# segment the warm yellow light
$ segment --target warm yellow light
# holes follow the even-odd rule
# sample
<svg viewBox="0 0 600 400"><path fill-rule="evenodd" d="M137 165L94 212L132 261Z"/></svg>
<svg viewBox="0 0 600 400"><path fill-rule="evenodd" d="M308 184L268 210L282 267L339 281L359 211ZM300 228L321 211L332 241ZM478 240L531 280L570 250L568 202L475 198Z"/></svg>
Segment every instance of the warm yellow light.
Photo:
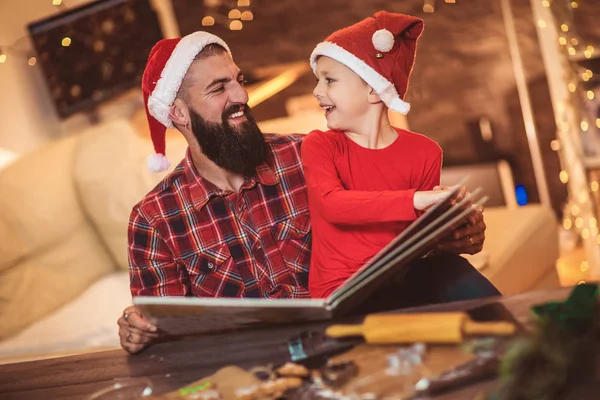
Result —
<svg viewBox="0 0 600 400"><path fill-rule="evenodd" d="M62 4L62 0L53 0L52 3L54 6L58 6Z"/></svg>
<svg viewBox="0 0 600 400"><path fill-rule="evenodd" d="M233 9L229 11L228 16L229 19L239 19L241 18L241 14L240 10L236 9Z"/></svg>
<svg viewBox="0 0 600 400"><path fill-rule="evenodd" d="M593 71L592 71L588 69L585 72L586 75L591 79L593 76Z"/></svg>
<svg viewBox="0 0 600 400"><path fill-rule="evenodd" d="M445 0L445 3L451 4L455 4L456 2L456 0Z"/></svg>
<svg viewBox="0 0 600 400"><path fill-rule="evenodd" d="M229 25L229 29L233 31L237 31L242 30L243 26L243 24L241 21L237 20L232 20Z"/></svg>
<svg viewBox="0 0 600 400"><path fill-rule="evenodd" d="M584 280L580 280L577 284L577 285L581 285L586 284L586 281Z"/></svg>
<svg viewBox="0 0 600 400"><path fill-rule="evenodd" d="M559 36L559 44L564 45L568 44L567 43L567 42L566 38L561 36L560 38Z"/></svg>
<svg viewBox="0 0 600 400"><path fill-rule="evenodd" d="M205 16L202 20L202 26L213 26L215 23L215 19L211 16Z"/></svg>
<svg viewBox="0 0 600 400"><path fill-rule="evenodd" d="M590 234L589 229L585 228L584 228L581 233L582 238L584 239L588 239Z"/></svg>
<svg viewBox="0 0 600 400"><path fill-rule="evenodd" d="M569 54L573 56L576 55L576 51L575 48L571 47L569 47L568 52Z"/></svg>
<svg viewBox="0 0 600 400"><path fill-rule="evenodd" d="M564 24L561 25L561 30L564 32L568 32L569 30L569 29L568 25Z"/></svg>
<svg viewBox="0 0 600 400"><path fill-rule="evenodd" d="M428 13L434 13L435 9L433 4L431 3L425 3L423 7L423 12Z"/></svg>
<svg viewBox="0 0 600 400"><path fill-rule="evenodd" d="M582 74L582 78L585 82L589 81L590 77L589 79L589 76L585 73Z"/></svg>
<svg viewBox="0 0 600 400"><path fill-rule="evenodd" d="M28 60L28 64L29 66L33 66L35 65L37 61L35 57L30 57Z"/></svg>
<svg viewBox="0 0 600 400"><path fill-rule="evenodd" d="M571 229L572 227L572 221L569 219L565 219L563 222L563 227L567 230Z"/></svg>
<svg viewBox="0 0 600 400"><path fill-rule="evenodd" d="M578 216L575 220L575 224L576 228L581 228L583 225L583 218L579 217Z"/></svg>
<svg viewBox="0 0 600 400"><path fill-rule="evenodd" d="M68 37L64 37L66 38L63 38L61 43L63 47L67 47L70 46L71 42L71 39Z"/></svg>
<svg viewBox="0 0 600 400"><path fill-rule="evenodd" d="M547 26L545 21L543 20L539 20L538 22L538 26L541 28L545 28Z"/></svg>
<svg viewBox="0 0 600 400"><path fill-rule="evenodd" d="M560 148L560 143L559 141L555 139L550 142L550 146L553 151L558 151Z"/></svg>
<svg viewBox="0 0 600 400"><path fill-rule="evenodd" d="M589 128L589 124L585 121L582 121L581 123L581 127L582 131L586 132L586 130L587 132Z"/></svg>
<svg viewBox="0 0 600 400"><path fill-rule="evenodd" d="M244 11L241 15L241 20L244 21L249 21L253 20L253 13L250 11Z"/></svg>
<svg viewBox="0 0 600 400"><path fill-rule="evenodd" d="M576 205L572 205L571 210L571 214L576 216L578 215L580 210L578 205L574 204Z"/></svg>
<svg viewBox="0 0 600 400"><path fill-rule="evenodd" d="M0 63L5 63L7 58L7 55L5 54L1 54L0 52Z"/></svg>
<svg viewBox="0 0 600 400"><path fill-rule="evenodd" d="M599 231L598 227L594 226L595 227L591 227L590 231L591 235L596 236L597 236Z"/></svg>
<svg viewBox="0 0 600 400"><path fill-rule="evenodd" d="M596 125L599 129L600 127L600 118L597 118L596 121Z"/></svg>
<svg viewBox="0 0 600 400"><path fill-rule="evenodd" d="M577 3L579 2L573 1L571 3L572 8L578 8L579 4Z"/></svg>
<svg viewBox="0 0 600 400"><path fill-rule="evenodd" d="M590 218L589 223L590 227L597 227L597 221L594 217Z"/></svg>
<svg viewBox="0 0 600 400"><path fill-rule="evenodd" d="M593 91L589 90L587 92L587 96L589 100L593 100L595 96L595 93Z"/></svg>
<svg viewBox="0 0 600 400"><path fill-rule="evenodd" d="M598 182L597 181L593 181L592 183L591 181L590 187L593 192L597 192L599 190L600 186Z"/></svg>
<svg viewBox="0 0 600 400"><path fill-rule="evenodd" d="M587 51L590 51L588 52L593 53L595 50L593 46L592 45L588 45L590 46L587 46Z"/></svg>
<svg viewBox="0 0 600 400"><path fill-rule="evenodd" d="M577 38L571 38L571 40L570 40L573 45L576 46L580 43L579 42Z"/></svg>
<svg viewBox="0 0 600 400"><path fill-rule="evenodd" d="M568 86L569 91L573 93L576 91L576 85L573 83L569 83Z"/></svg>
<svg viewBox="0 0 600 400"><path fill-rule="evenodd" d="M588 265L587 261L582 261L580 265L580 268L581 272L585 272L589 269L589 265Z"/></svg>
<svg viewBox="0 0 600 400"><path fill-rule="evenodd" d="M568 173L564 170L559 173L559 178L561 181L561 182L566 184L568 182L569 178Z"/></svg>
<svg viewBox="0 0 600 400"><path fill-rule="evenodd" d="M237 4L239 8L240 7L246 7L250 6L250 0L238 0Z"/></svg>
<svg viewBox="0 0 600 400"><path fill-rule="evenodd" d="M543 0L542 3L543 6L546 7L550 7L550 4L548 0Z"/></svg>
<svg viewBox="0 0 600 400"><path fill-rule="evenodd" d="M585 58L589 59L590 58L592 57L592 53L590 51L586 50L585 52L584 50L584 54Z"/></svg>

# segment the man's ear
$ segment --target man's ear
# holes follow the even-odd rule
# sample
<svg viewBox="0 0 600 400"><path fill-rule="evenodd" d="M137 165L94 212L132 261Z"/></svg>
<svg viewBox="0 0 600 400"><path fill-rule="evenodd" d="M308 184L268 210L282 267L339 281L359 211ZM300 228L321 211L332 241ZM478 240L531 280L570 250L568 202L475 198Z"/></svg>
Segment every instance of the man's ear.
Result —
<svg viewBox="0 0 600 400"><path fill-rule="evenodd" d="M368 90L369 90L367 98L368 102L372 104L377 104L382 102L381 98L380 97L375 91L372 87L368 86Z"/></svg>
<svg viewBox="0 0 600 400"><path fill-rule="evenodd" d="M190 119L188 107L182 99L177 98L171 106L169 110L169 118L173 121L174 125L183 126L188 125Z"/></svg>

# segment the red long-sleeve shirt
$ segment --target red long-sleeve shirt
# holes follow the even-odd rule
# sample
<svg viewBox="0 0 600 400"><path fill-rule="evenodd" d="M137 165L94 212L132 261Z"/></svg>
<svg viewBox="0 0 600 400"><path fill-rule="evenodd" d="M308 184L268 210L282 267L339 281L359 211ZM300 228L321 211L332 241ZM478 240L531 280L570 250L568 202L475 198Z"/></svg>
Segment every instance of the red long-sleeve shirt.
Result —
<svg viewBox="0 0 600 400"><path fill-rule="evenodd" d="M429 190L439 184L442 159L442 150L434 141L422 135L398 129L398 138L388 147L381 149L364 148L351 140L343 133L338 131L313 131L304 140L301 151L308 192L313 234L312 251L309 275L309 290L312 298L326 297L418 217L413 205L414 191Z"/></svg>

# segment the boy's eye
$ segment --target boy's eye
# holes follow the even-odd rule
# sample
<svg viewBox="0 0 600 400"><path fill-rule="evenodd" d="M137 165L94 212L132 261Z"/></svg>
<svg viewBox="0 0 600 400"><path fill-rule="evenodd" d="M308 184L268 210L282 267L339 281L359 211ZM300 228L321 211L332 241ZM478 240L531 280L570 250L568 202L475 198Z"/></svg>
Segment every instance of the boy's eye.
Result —
<svg viewBox="0 0 600 400"><path fill-rule="evenodd" d="M325 81L328 83L333 83L335 80L331 78L325 78Z"/></svg>

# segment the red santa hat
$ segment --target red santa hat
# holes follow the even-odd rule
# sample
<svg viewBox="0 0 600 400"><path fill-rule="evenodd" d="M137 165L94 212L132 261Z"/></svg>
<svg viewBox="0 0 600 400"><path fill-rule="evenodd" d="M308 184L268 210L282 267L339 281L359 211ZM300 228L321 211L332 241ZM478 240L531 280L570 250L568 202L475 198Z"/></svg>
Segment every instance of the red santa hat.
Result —
<svg viewBox="0 0 600 400"><path fill-rule="evenodd" d="M316 74L316 63L319 56L327 56L343 64L352 70L374 89L389 109L407 114L411 106L404 100L415 59L417 41L423 30L423 20L416 17L383 11L379 11L375 15L344 29L339 30L330 35L324 42L318 44L312 53L310 59L312 69Z"/></svg>
<svg viewBox="0 0 600 400"><path fill-rule="evenodd" d="M148 157L147 166L151 172L161 172L167 170L170 164L165 155L165 143L166 129L174 127L169 115L169 110L175 99L187 71L197 55L208 45L217 44L221 46L231 55L230 51L226 43L218 37L207 32L198 31L181 38L165 39L161 40L152 48L142 79L142 89L145 107L155 154Z"/></svg>

